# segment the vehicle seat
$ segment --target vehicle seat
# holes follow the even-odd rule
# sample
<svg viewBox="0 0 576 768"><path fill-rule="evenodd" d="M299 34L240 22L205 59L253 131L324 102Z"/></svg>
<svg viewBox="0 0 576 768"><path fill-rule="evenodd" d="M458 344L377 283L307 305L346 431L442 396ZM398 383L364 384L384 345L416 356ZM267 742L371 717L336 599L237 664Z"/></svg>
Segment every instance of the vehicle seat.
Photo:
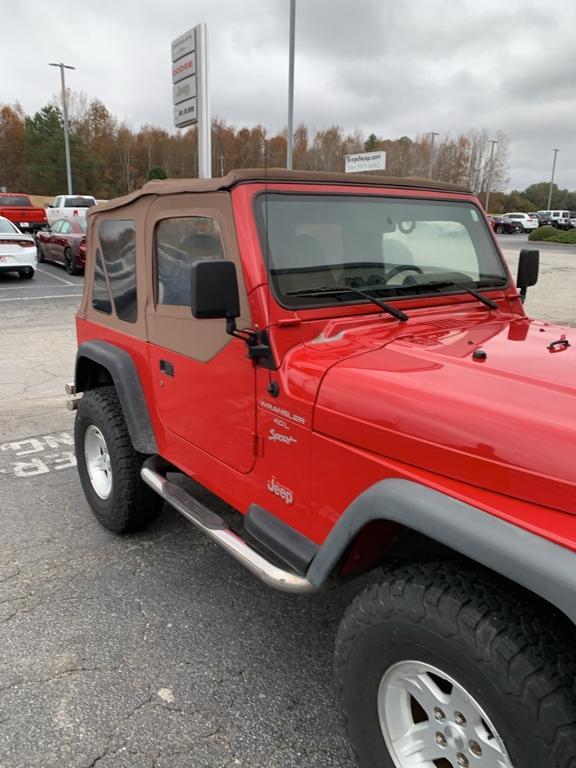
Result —
<svg viewBox="0 0 576 768"><path fill-rule="evenodd" d="M287 263L291 265L287 272L283 272L282 267L276 277L278 286L283 293L334 283L334 277L325 268L328 264L324 248L318 239L312 235L306 234L298 234L293 237L288 250ZM304 272L290 272L290 268L296 270L304 268ZM314 267L318 267L317 271Z"/></svg>

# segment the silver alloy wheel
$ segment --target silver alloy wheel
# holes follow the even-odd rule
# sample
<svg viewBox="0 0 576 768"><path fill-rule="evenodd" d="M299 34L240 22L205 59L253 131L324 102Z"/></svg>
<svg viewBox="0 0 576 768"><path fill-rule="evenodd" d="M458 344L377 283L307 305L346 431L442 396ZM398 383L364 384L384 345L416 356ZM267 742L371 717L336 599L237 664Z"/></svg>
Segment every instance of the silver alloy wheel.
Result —
<svg viewBox="0 0 576 768"><path fill-rule="evenodd" d="M458 683L443 671L428 664L416 661L403 661L392 666L382 678L378 692L378 712L383 735L389 752L397 768L434 768L438 766L458 768L513 768L503 741L479 703Z"/></svg>
<svg viewBox="0 0 576 768"><path fill-rule="evenodd" d="M96 493L101 499L106 500L110 496L112 489L112 473L109 452L103 435L99 428L92 424L86 429L84 440L84 452L88 474L93 488Z"/></svg>

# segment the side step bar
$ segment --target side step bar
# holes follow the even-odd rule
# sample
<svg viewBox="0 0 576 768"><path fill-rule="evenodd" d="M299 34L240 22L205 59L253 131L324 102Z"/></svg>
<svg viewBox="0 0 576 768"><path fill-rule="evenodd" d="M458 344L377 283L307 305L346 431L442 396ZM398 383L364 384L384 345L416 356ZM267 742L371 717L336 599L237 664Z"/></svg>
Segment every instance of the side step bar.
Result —
<svg viewBox="0 0 576 768"><path fill-rule="evenodd" d="M183 489L170 481L165 477L167 466L159 457L153 456L142 465L141 476L144 481L188 520L223 548L264 583L281 591L301 593L318 591L306 578L293 572L276 566L252 548L240 537L227 527L223 519Z"/></svg>

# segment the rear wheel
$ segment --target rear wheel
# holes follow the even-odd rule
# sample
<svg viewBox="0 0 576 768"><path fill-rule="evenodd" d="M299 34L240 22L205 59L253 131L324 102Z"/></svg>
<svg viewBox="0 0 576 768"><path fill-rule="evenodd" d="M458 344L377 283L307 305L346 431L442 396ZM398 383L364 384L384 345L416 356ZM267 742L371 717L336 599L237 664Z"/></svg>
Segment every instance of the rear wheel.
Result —
<svg viewBox="0 0 576 768"><path fill-rule="evenodd" d="M20 278L23 279L31 279L34 277L35 271L32 267L23 267L25 268L20 269L18 273Z"/></svg>
<svg viewBox="0 0 576 768"><path fill-rule="evenodd" d="M576 762L576 712L575 659L569 630L554 612L503 581L483 572L452 563L405 564L388 573L383 583L367 588L353 603L341 623L336 646L336 670L350 737L362 768L543 768L567 768Z"/></svg>
<svg viewBox="0 0 576 768"><path fill-rule="evenodd" d="M504 232L504 228L500 225L497 225L495 229L495 230L497 234L501 234Z"/></svg>
<svg viewBox="0 0 576 768"><path fill-rule="evenodd" d="M64 259L66 272L70 275L75 275L79 274L79 270L75 263L74 258L69 248L66 248L64 252Z"/></svg>
<svg viewBox="0 0 576 768"><path fill-rule="evenodd" d="M114 532L122 534L140 530L148 526L160 512L164 501L140 479L140 470L143 462L147 457L133 448L116 390L112 385L85 392L79 403L75 423L75 448L79 474L82 486L93 513L100 523Z"/></svg>

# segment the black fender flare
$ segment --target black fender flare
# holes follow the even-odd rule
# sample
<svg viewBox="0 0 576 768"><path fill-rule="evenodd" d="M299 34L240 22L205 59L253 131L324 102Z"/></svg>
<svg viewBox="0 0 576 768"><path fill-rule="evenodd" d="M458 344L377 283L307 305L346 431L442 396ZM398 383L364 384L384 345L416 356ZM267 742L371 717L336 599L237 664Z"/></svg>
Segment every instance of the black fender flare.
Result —
<svg viewBox="0 0 576 768"><path fill-rule="evenodd" d="M342 514L309 566L306 576L314 586L319 587L327 583L342 557L356 536L367 523L376 520L393 521L414 530L524 587L556 607L576 624L576 553L480 509L413 481L393 478L378 482L357 497Z"/></svg>
<svg viewBox="0 0 576 768"><path fill-rule="evenodd" d="M145 454L156 454L158 450L155 436L142 386L133 360L128 352L107 342L99 340L91 340L81 344L77 351L75 371L75 382L76 392L81 393L98 386L91 378L89 364L85 361L91 361L100 365L109 373L118 395L133 446L139 452Z"/></svg>

